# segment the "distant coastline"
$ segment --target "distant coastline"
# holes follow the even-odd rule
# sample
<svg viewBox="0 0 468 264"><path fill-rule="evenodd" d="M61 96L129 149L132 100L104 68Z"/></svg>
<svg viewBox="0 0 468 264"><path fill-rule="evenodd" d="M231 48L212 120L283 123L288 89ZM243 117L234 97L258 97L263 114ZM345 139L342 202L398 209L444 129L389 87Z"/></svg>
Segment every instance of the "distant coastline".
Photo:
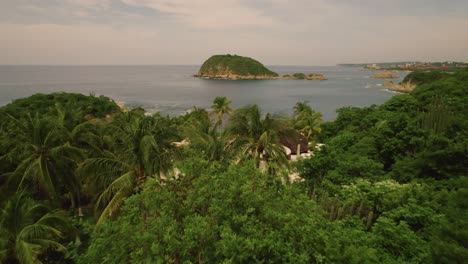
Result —
<svg viewBox="0 0 468 264"><path fill-rule="evenodd" d="M341 68L334 66L315 66L299 65L295 66L269 65L268 68L282 76L300 72L315 72L320 73L327 77L329 81L285 80L259 80L245 81L209 80L191 77L199 70L200 65L164 66L158 65L136 66L52 66L48 67L36 66L21 67L9 66L2 66L0 73L0 105L5 105L18 98L26 97L35 93L68 92L76 92L84 94L107 95L117 101L124 102L125 106L129 108L142 107L150 113L160 112L171 115L178 115L190 109L195 105L206 108L210 106L210 100L216 95L226 96L242 105L246 105L257 102L266 111L274 113L290 113L292 104L299 100L308 100L322 113L325 120L332 120L337 116L336 109L347 105L356 106L366 106L383 102L393 95L375 86L381 80L366 78L369 74L356 68ZM363 87L369 82L376 89L367 89ZM400 73L401 78L406 74Z"/></svg>
<svg viewBox="0 0 468 264"><path fill-rule="evenodd" d="M336 66L351 67L357 67L362 68L368 70L405 71L426 70L452 70L457 69L464 68L468 67L468 62L447 61L441 62L430 62L408 61L403 61L401 62L393 62L371 63L344 64L339 64Z"/></svg>
<svg viewBox="0 0 468 264"><path fill-rule="evenodd" d="M303 78L297 78L292 75L286 75L274 77L272 76L251 76L253 75L245 76L234 75L218 76L201 76L197 74L193 75L193 77L202 78L202 79L223 80L319 80L321 81L328 80L328 78L321 74L308 74L298 73L306 76Z"/></svg>

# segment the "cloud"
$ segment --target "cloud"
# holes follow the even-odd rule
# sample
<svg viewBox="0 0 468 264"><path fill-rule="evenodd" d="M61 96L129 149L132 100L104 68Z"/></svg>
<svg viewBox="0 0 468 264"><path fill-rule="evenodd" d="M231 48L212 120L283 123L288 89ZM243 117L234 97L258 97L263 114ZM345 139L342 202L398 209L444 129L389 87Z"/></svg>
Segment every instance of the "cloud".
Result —
<svg viewBox="0 0 468 264"><path fill-rule="evenodd" d="M273 19L263 14L258 10L242 4L239 0L226 0L224 1L210 0L188 1L184 0L122 0L125 4L135 6L142 6L154 9L162 13L167 13L177 16L182 22L191 27L207 29L229 29L234 27L269 26L273 25Z"/></svg>
<svg viewBox="0 0 468 264"><path fill-rule="evenodd" d="M268 64L290 64L319 65L346 62L404 60L468 60L468 2L459 0L446 1L424 0L401 1L351 0L202 0L195 1L179 0L16 0L12 1L0 1L0 35L5 36L0 43L0 64L18 63L47 64L197 64L213 53L235 53L254 57Z"/></svg>
<svg viewBox="0 0 468 264"><path fill-rule="evenodd" d="M157 21L164 15L156 13L153 9L145 8L138 8L126 5L121 0L43 0L39 1L35 0L17 0L13 1L0 1L0 23L9 24L58 24L62 25L79 24L91 24L113 26L140 26L149 24Z"/></svg>
<svg viewBox="0 0 468 264"><path fill-rule="evenodd" d="M393 0L389 1L379 0L328 0L328 2L335 6L345 7L353 11L362 15L379 16L416 16L420 17L431 16L458 16L465 17L468 10L468 2L465 0L447 0L443 1L439 0Z"/></svg>

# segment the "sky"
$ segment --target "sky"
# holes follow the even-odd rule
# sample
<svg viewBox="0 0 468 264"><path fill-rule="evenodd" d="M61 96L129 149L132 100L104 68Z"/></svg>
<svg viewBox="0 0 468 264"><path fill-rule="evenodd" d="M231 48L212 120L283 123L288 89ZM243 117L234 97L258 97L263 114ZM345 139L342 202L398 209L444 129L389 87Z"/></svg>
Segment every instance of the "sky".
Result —
<svg viewBox="0 0 468 264"><path fill-rule="evenodd" d="M200 64L212 54L235 54L252 57L268 65L334 65L340 63L359 63L405 61L468 61L468 0L0 0L0 64L82 65L99 64L111 65L116 64Z"/></svg>

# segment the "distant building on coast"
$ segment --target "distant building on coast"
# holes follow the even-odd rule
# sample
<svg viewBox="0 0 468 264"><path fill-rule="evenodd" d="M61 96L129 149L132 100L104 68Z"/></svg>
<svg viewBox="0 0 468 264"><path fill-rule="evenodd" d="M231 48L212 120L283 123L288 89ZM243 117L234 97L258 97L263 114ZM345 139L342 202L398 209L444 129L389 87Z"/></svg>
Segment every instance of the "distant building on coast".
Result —
<svg viewBox="0 0 468 264"><path fill-rule="evenodd" d="M381 67L374 63L375 64L370 64L366 65L366 67L364 68L376 70L380 70L381 68Z"/></svg>

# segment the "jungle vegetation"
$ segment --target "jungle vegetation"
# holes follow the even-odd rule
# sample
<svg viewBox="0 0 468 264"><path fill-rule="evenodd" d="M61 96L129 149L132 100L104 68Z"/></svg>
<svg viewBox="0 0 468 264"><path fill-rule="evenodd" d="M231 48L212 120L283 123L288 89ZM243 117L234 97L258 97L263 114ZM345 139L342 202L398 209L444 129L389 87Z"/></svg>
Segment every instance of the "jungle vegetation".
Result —
<svg viewBox="0 0 468 264"><path fill-rule="evenodd" d="M226 97L216 97L211 110L196 108L184 115L168 116L158 113L148 116L141 109L121 110L109 97L66 93L40 94L16 100L0 109L0 262L7 263L464 263L468 257L468 220L467 133L468 69L430 81L425 81L409 94L396 95L383 104L363 108L345 107L337 110L339 116L332 122L323 122L320 114L306 102L296 103L291 117L278 117L261 111L257 104L233 109ZM280 141L299 134L309 141L313 156L290 160Z"/></svg>

